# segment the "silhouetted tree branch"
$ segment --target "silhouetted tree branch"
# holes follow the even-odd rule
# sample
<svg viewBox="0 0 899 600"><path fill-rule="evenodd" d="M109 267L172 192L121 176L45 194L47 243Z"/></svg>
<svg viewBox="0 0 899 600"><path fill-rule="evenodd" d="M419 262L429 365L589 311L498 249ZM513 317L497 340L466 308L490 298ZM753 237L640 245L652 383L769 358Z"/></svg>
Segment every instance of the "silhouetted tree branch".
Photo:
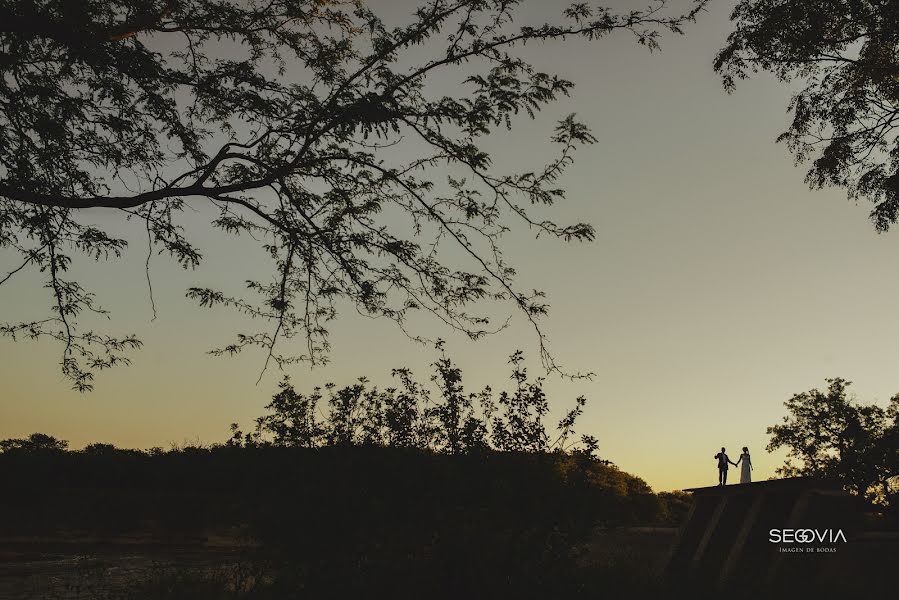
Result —
<svg viewBox="0 0 899 600"><path fill-rule="evenodd" d="M90 292L64 277L75 255L118 259L127 241L84 222L85 209L116 209L148 233L152 251L168 254L184 268L198 268L204 256L179 218L188 202L218 211L211 225L234 235L249 234L262 241L273 271L248 283L248 298L197 285L186 293L203 307L226 306L268 323L265 331L244 333L212 353L232 355L252 346L263 349L266 365L325 361L329 349L327 325L345 302L366 315L393 319L404 331L409 313L424 310L474 340L503 327L488 319L484 302L505 301L524 314L536 330L545 368L563 373L548 350L538 318L546 312L542 293L519 290L501 249L502 234L517 226L567 241L592 240L595 230L588 223L561 225L536 214L566 197L558 182L578 146L596 141L573 115L561 120L551 140L561 151L537 172L497 173L481 142L500 128L511 129L516 114L531 116L572 89L572 81L539 71L515 53L525 45L575 38L597 39L616 31L630 32L640 44L657 49L660 31L679 32L706 4L701 0L687 14L666 15L665 0L651 0L647 9L620 14L578 2L563 12L555 24L515 26L522 0L432 0L419 6L408 25L390 29L362 3L339 0L218 0L112 1L30 0L0 3L0 246L22 255L22 264L3 279L3 285L29 266L45 272L54 302L53 319L1 325L0 334L55 338L64 344L63 371L79 390L90 390L94 370L128 361L123 353L141 345L133 336L114 337L82 332L77 316L97 307ZM440 98L427 93L428 80L456 75L459 87ZM304 336L305 354L280 353L279 342ZM451 266L446 249L452 245L464 251L468 266Z"/></svg>
<svg viewBox="0 0 899 600"><path fill-rule="evenodd" d="M738 81L760 70L771 72L781 80L804 86L792 98L789 108L793 116L791 126L777 139L787 144L798 162L812 161L806 179L812 188L835 186L845 188L851 199L865 198L875 204L870 217L878 232L884 232L899 219L899 3L894 0L847 0L832 4L810 0L741 0L732 13L735 29L716 58L715 68L722 76L726 89L732 91Z"/></svg>

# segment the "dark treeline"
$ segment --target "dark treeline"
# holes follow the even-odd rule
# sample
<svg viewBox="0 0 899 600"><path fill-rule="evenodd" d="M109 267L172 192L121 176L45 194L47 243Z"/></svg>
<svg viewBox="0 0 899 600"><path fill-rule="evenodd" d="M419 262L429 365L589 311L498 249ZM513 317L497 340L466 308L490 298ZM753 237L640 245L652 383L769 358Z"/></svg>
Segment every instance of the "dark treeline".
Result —
<svg viewBox="0 0 899 600"><path fill-rule="evenodd" d="M441 355L432 365L431 385L417 381L409 369L394 369L392 374L399 385L382 389L372 386L365 377L342 389L330 383L307 394L298 392L286 377L267 408L268 412L256 420L254 430L245 433L234 423L228 445L249 446L282 446L311 448L340 445L369 445L420 449L449 454L460 454L490 450L517 452L572 452L593 457L598 448L597 438L587 435L576 436L574 426L587 400L581 395L552 432L545 424L550 408L541 377L529 380L523 353L517 351L510 356L512 390L495 393L489 386L476 393L465 393L462 372L443 351L442 341L436 345Z"/></svg>
<svg viewBox="0 0 899 600"><path fill-rule="evenodd" d="M140 536L175 548L214 536L247 545L241 560L264 573L247 598L352 597L451 598L466 597L531 597L535 594L597 592L612 579L627 587L648 565L625 553L626 563L585 563L591 535L600 527L676 523L685 506L680 495L655 495L643 481L586 455L487 451L453 456L412 448L334 446L321 448L239 447L222 445L210 448L189 447L154 453L95 447L80 451L52 450L8 450L0 455L0 479L11 484L0 497L0 535L37 538L73 530L101 540ZM159 594L147 598L219 598L207 590L199 595Z"/></svg>
<svg viewBox="0 0 899 600"><path fill-rule="evenodd" d="M597 584L597 565L584 561L595 532L626 525L676 525L688 506L683 494L657 494L642 480L597 457L595 438L575 435L574 426L586 400L579 398L551 432L544 424L550 408L540 379L529 381L519 352L511 358L513 387L510 391L465 393L460 370L444 356L434 363L433 387L415 381L408 370L395 370L399 387L380 390L363 381L340 389L330 385L303 395L285 381L252 431L245 433L235 426L230 440L221 444L124 451L106 443L70 451L65 441L43 434L0 442L0 480L11 484L0 498L0 535L39 536L69 531L107 539L138 536L168 544L189 544L214 537L244 548L252 565L266 568L265 584L254 592L284 598L301 589L304 597L472 597L584 592ZM625 564L608 564L606 576L622 581L640 577L647 564L629 555Z"/></svg>
<svg viewBox="0 0 899 600"><path fill-rule="evenodd" d="M39 538L66 532L97 539L138 538L173 548L198 544L215 536L241 548L242 561L265 574L248 598L334 597L481 597L498 593L501 597L597 592L612 579L622 586L646 573L649 563L625 550L599 565L588 561L591 536L599 529L651 524L674 525L687 507L681 494L654 494L645 482L585 454L495 451L450 455L420 449L367 446L332 446L312 448L214 446L151 452L122 450L96 445L80 451L12 449L0 454L0 478L10 484L0 498L0 537ZM185 598L230 597L204 594ZM163 594L152 598L183 597Z"/></svg>

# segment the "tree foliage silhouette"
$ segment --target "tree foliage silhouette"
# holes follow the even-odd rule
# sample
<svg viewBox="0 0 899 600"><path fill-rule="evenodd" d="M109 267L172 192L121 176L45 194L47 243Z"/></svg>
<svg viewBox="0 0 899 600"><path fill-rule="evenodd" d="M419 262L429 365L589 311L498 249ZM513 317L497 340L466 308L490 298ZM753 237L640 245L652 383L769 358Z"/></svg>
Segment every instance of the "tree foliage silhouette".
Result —
<svg viewBox="0 0 899 600"><path fill-rule="evenodd" d="M859 403L846 392L851 382L840 378L827 379L827 390L814 389L795 395L785 402L788 413L782 423L768 428L767 432L770 436L768 451L786 448L789 457L784 466L776 471L784 476L812 476L839 480L851 491L870 500L896 509L896 497L899 492L899 395L893 396L886 410L874 404L864 405Z"/></svg>
<svg viewBox="0 0 899 600"><path fill-rule="evenodd" d="M586 434L575 440L574 426L586 403L582 395L558 423L556 439L550 440L544 421L549 412L549 403L543 388L543 377L529 380L522 352L517 351L510 358L515 391L501 391L497 402L489 385L479 392L466 392L463 385L463 372L443 351L443 342L437 341L441 355L432 365L434 371L431 380L437 393L432 399L432 388L416 381L409 369L394 369L393 375L401 385L380 390L364 378L342 388L330 383L307 394L296 391L288 377L281 382L279 391L266 407L267 413L256 420L254 430L244 433L236 423L231 426L230 446L251 447L270 446L312 448L331 446L377 446L420 449L451 455L467 454L490 450L524 453L560 452L596 460L597 440ZM326 394L328 413L321 410Z"/></svg>
<svg viewBox="0 0 899 600"><path fill-rule="evenodd" d="M17 265L0 284L29 266L43 272L53 308L45 319L1 324L6 337L53 338L63 345L62 370L78 390L91 390L94 372L126 362L141 342L135 336L98 334L83 324L87 313L107 314L92 292L68 274L75 258L120 259L128 244L117 232L97 226L86 209L103 208L120 215L148 239L147 282L151 255L164 253L188 270L200 266L204 252L182 219L186 207L211 207L212 226L230 234L254 236L272 261L270 272L246 283L246 296L201 286L191 287L186 295L204 307L227 306L265 324L212 351L232 355L250 347L262 348L267 365L326 359L329 324L342 304L405 326L412 311L428 312L452 328L476 339L505 325L491 323L482 301L505 301L534 326L545 368L559 372L537 320L547 311L541 292L519 289L502 251L501 236L515 226L567 241L593 239L594 229L586 223L560 224L536 213L565 198L558 181L579 146L596 140L572 114L559 121L551 138L557 152L543 169L514 173L497 172L482 142L495 131L517 126L516 114L531 116L573 89L572 81L538 70L518 54L524 46L575 38L598 39L617 31L628 32L649 49L657 48L660 31L678 32L706 3L701 0L686 14L668 14L664 0L649 0L649 7L620 14L579 2L562 11L557 22L519 27L522 0L432 0L422 3L405 26L390 28L363 3L347 0L107 0L26 0L0 3L0 247L19 253ZM429 93L428 81L457 78L457 85L444 95ZM281 353L277 342L298 336L305 341L303 352ZM449 247L468 261L462 267L445 258Z"/></svg>
<svg viewBox="0 0 899 600"><path fill-rule="evenodd" d="M68 447L68 442L42 433L33 433L29 437L22 439L12 438L0 440L0 453L5 452L12 452L16 451L21 452L58 452L65 451Z"/></svg>
<svg viewBox="0 0 899 600"><path fill-rule="evenodd" d="M869 216L878 232L884 232L899 219L899 36L899 2L892 0L847 0L839 2L819 2L815 0L740 0L731 16L736 25L715 61L715 68L722 75L725 87L732 92L737 81L759 71L768 71L781 80L804 86L791 100L792 124L777 140L787 144L798 162L812 161L806 179L812 189L833 186L845 188L851 199L866 199L875 204Z"/></svg>

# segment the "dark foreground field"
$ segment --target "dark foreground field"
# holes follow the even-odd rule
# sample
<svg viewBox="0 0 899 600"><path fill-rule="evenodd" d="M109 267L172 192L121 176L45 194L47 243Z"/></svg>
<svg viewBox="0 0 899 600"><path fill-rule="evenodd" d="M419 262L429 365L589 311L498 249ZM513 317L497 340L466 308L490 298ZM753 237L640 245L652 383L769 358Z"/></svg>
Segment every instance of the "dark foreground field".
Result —
<svg viewBox="0 0 899 600"><path fill-rule="evenodd" d="M425 451L356 446L311 449L222 447L150 453L110 450L99 452L6 452L0 455L0 480L7 484L0 498L0 598L79 600L176 600L348 598L629 598L722 597L695 589L673 589L657 578L687 507L683 494L655 494L643 481L584 454L486 452L452 456ZM874 561L889 566L896 545L884 545L862 557L851 569L824 588L811 581L797 581L795 590L770 590L764 597L848 597L836 588L864 589L866 568ZM755 596L732 589L725 594L731 600Z"/></svg>
<svg viewBox="0 0 899 600"><path fill-rule="evenodd" d="M0 540L3 553L0 557L0 598L79 600L165 598L308 597L299 592L280 590L282 596L262 591L274 585L273 570L268 573L264 562L255 562L255 549L243 546L236 540L198 540L194 542L168 543L139 538L98 540L70 533L42 538L7 538ZM595 531L579 550L578 566L585 574L593 572L598 576L615 574L616 582L642 585L637 577L641 574L651 578L666 553L676 530L669 528L617 528ZM409 592L420 597L442 597L441 593L420 588ZM403 597L404 581L397 581L395 595Z"/></svg>
<svg viewBox="0 0 899 600"><path fill-rule="evenodd" d="M153 453L112 450L101 452L7 452L0 455L0 479L11 484L0 498L0 595L11 598L334 598L366 596L405 598L512 597L588 593L600 574L615 579L615 586L643 585L665 554L684 504L682 497L655 495L643 481L584 454L491 452L449 456L426 451L367 447L335 447L314 449L217 447Z"/></svg>

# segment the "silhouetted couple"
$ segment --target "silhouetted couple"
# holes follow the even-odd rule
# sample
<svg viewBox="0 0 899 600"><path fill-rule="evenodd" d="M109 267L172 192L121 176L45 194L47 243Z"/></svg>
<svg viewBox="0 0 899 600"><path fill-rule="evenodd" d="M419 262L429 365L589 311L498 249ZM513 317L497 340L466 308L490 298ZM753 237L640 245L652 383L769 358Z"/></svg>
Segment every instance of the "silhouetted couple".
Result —
<svg viewBox="0 0 899 600"><path fill-rule="evenodd" d="M736 463L731 461L727 455L724 446L719 453L714 456L718 460L719 480L719 485L726 485L728 468L729 464L736 466L742 464L740 483L747 483L751 482L751 474L752 466L749 452L747 447L743 447L743 452Z"/></svg>

